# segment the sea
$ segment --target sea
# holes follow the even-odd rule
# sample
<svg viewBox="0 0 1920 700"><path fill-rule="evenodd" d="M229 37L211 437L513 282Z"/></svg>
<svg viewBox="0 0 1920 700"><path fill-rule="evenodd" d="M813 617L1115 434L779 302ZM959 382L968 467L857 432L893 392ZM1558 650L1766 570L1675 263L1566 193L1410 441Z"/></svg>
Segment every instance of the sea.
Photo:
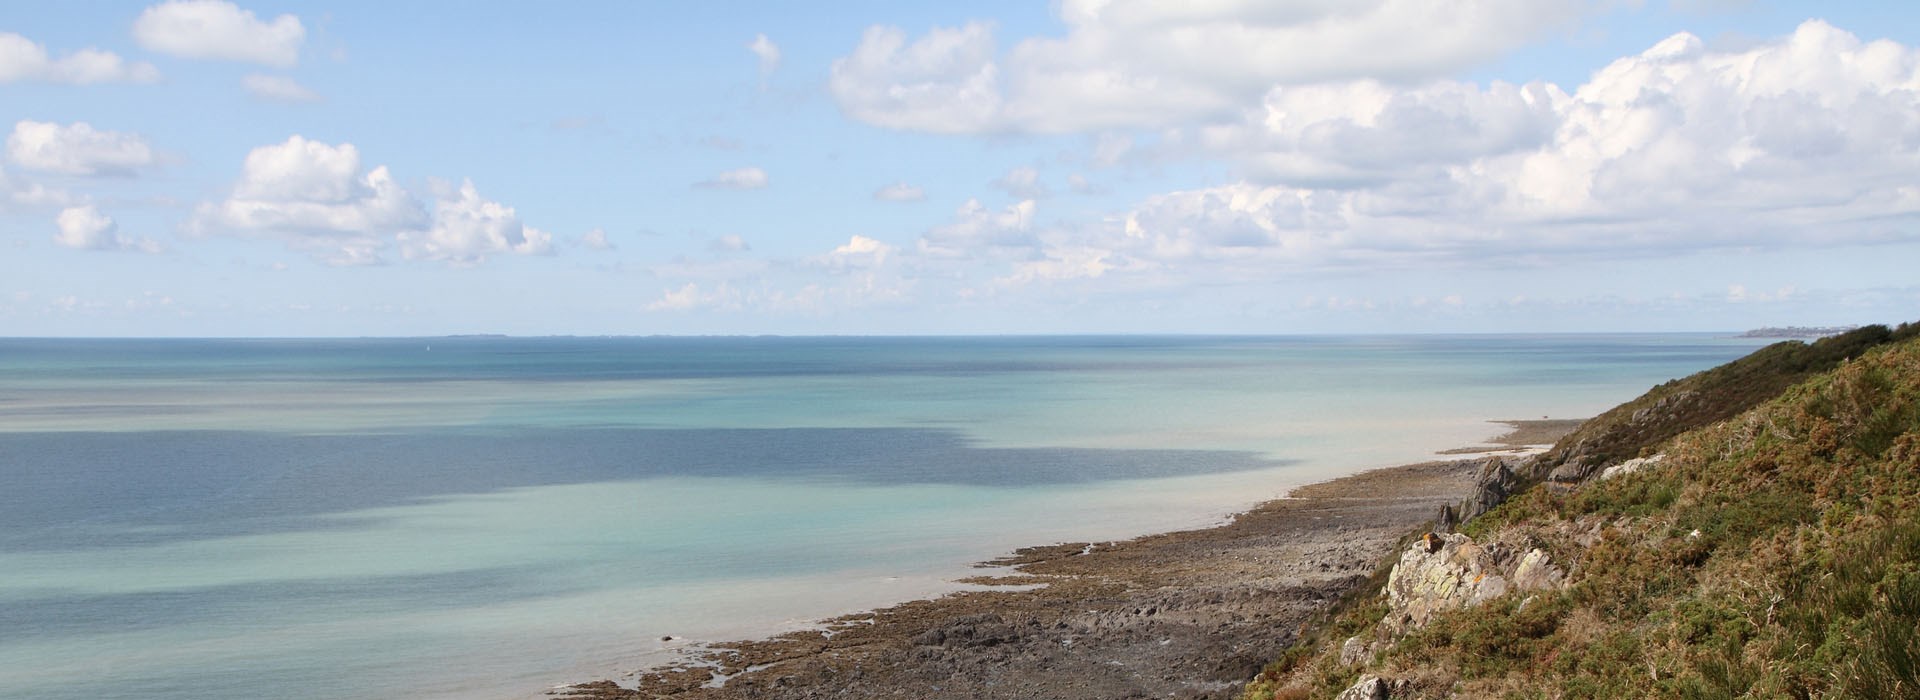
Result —
<svg viewBox="0 0 1920 700"><path fill-rule="evenodd" d="M261 697L522 700L569 682L622 677L701 644L802 629L824 618L961 589L974 564L1027 545L1106 540L1208 525L1300 485L1373 468L1422 461L1506 431L1492 420L1589 417L1663 382L1740 357L1766 342L1715 334L1216 337L451 337L388 339L0 339L0 699L254 700Z"/></svg>

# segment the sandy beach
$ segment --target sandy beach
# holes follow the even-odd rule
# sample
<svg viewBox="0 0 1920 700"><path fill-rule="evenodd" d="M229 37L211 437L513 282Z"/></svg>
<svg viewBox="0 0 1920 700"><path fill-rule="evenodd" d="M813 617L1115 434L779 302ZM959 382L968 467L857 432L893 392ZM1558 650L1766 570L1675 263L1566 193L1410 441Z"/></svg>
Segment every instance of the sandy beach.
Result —
<svg viewBox="0 0 1920 700"><path fill-rule="evenodd" d="M619 681L601 680L552 691L555 697L597 700L645 698L1122 698L1143 697L1229 698L1330 603L1360 584L1401 539L1432 518L1441 504L1456 502L1468 493L1478 458L1383 468L1303 487L1244 513L1219 527L1151 535L1121 542L1068 543L1026 548L983 566L988 573L966 582L989 587L829 620L822 629L708 647L675 664ZM1549 443L1577 421L1498 421L1515 427L1486 452Z"/></svg>

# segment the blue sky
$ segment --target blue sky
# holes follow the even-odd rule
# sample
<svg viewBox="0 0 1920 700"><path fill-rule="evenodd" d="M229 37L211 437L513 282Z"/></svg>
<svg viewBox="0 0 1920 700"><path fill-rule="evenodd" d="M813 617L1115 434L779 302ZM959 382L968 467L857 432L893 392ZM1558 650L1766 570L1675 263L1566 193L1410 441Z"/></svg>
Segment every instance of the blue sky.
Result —
<svg viewBox="0 0 1920 700"><path fill-rule="evenodd" d="M1537 1L899 3L180 3L5 3L0 18L0 335L245 336L508 334L1488 332L1735 329L1763 325L1900 322L1920 312L1920 14L1906 3L1628 2Z"/></svg>

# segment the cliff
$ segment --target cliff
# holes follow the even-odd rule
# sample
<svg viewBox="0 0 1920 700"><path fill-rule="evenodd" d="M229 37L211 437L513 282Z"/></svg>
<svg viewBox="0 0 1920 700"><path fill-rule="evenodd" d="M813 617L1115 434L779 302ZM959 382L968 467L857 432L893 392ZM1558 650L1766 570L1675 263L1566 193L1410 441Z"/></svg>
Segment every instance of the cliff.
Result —
<svg viewBox="0 0 1920 700"><path fill-rule="evenodd" d="M1378 588L1357 594L1249 684L1243 698L1642 697L1915 697L1920 691L1920 475L1920 326L1868 327L1811 344L1781 343L1736 362L1668 384L1597 418L1530 464L1484 466L1480 481L1497 486L1468 499L1463 514L1486 510L1452 533L1409 538Z"/></svg>

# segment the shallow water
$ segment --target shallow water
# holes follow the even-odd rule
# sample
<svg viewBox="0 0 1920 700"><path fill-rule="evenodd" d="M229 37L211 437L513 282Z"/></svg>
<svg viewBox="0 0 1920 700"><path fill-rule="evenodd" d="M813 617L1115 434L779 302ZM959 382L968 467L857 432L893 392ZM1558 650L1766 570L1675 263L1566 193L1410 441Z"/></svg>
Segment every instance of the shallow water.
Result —
<svg viewBox="0 0 1920 700"><path fill-rule="evenodd" d="M1026 544L1117 537L1202 524L1311 480L1414 460L1503 431L1488 419L1589 416L1661 382L1744 355L1759 343L1704 335L1338 337L1331 338L635 338L295 340L0 340L0 627L0 697L238 699L274 694L319 698L534 696L551 684L625 672L680 643L764 634L828 615L950 590L969 564Z"/></svg>

